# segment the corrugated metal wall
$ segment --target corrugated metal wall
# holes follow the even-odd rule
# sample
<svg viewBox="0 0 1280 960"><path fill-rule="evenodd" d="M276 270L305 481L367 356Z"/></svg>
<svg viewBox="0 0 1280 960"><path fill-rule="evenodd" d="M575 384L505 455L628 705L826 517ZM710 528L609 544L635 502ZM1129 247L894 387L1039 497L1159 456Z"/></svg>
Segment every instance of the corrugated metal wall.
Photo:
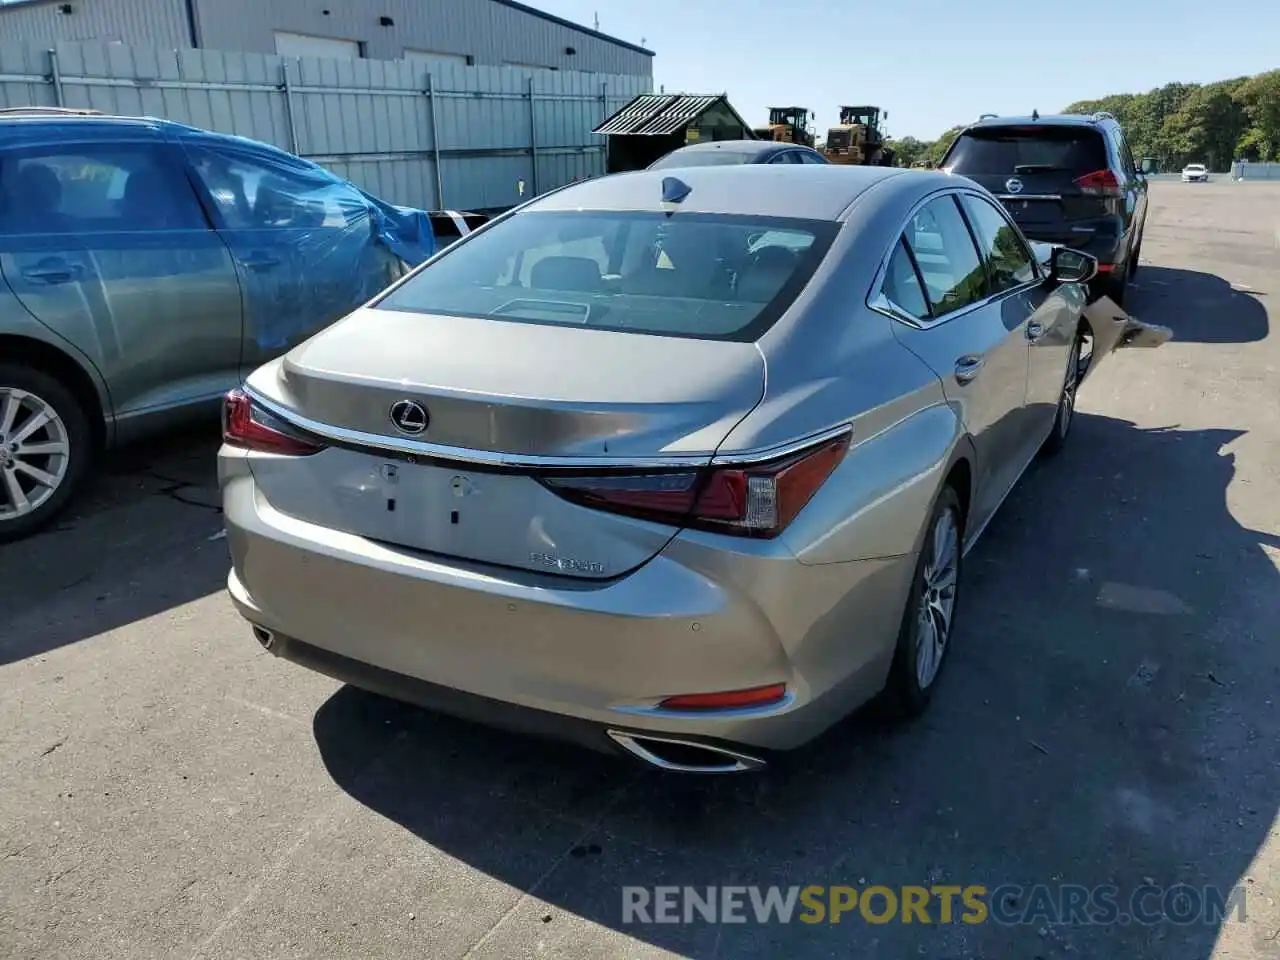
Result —
<svg viewBox="0 0 1280 960"><path fill-rule="evenodd" d="M60 2L43 1L0 7L0 42L19 41L49 45L60 41L142 42L168 48L192 46L184 0L74 0L72 15L59 13Z"/></svg>
<svg viewBox="0 0 1280 960"><path fill-rule="evenodd" d="M591 31L546 19L495 0L193 0L200 49L274 54L276 30L361 42L365 58L385 60L400 60L407 49L474 57L476 65L514 64L609 74L652 76L652 56ZM115 41L168 49L192 46L185 0L74 0L72 14L60 14L57 0L0 7L0 40L51 44L63 41ZM393 26L380 25L383 15L391 18Z"/></svg>
<svg viewBox="0 0 1280 960"><path fill-rule="evenodd" d="M35 45L0 43L0 107L38 105L89 107L112 113L161 117L265 141L315 160L387 201L421 208L487 209L520 203L519 180L527 184L523 199L575 179L604 173L603 140L589 131L634 96L652 89L646 77L441 65L428 70L404 62L320 60L188 49L175 51L115 44L59 44L51 51Z"/></svg>
<svg viewBox="0 0 1280 960"><path fill-rule="evenodd" d="M1274 162L1263 162L1235 161L1232 166L1231 177L1235 180L1273 180L1280 179L1280 163Z"/></svg>
<svg viewBox="0 0 1280 960"><path fill-rule="evenodd" d="M473 56L476 64L499 65L510 62L569 70L615 74L652 75L652 56L613 43L588 31L562 25L489 0L335 0L196 0L202 48L275 53L273 30L281 30L364 42L366 57L388 60L401 59L405 48ZM394 27L379 26L379 17L386 15L394 21ZM569 46L577 51L571 56L564 52Z"/></svg>

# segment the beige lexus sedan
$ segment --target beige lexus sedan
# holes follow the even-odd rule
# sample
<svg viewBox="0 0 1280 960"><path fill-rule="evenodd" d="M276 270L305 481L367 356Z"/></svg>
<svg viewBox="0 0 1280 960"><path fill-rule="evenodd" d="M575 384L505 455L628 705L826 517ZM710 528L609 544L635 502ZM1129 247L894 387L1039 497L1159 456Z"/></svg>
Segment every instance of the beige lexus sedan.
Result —
<svg viewBox="0 0 1280 960"><path fill-rule="evenodd" d="M353 314L258 369L225 400L220 476L232 560L229 593L261 644L273 653L353 684L477 720L623 751L663 769L714 774L760 768L774 752L799 746L881 691L910 715L928 706L950 655L965 556L1032 459L1068 441L1079 384L1117 346L1158 346L1169 332L1133 321L1106 299L1086 310L1084 286L1097 265L1083 253L1029 245L995 198L966 178L883 168L748 165L637 172L589 180L543 196L457 242Z"/></svg>

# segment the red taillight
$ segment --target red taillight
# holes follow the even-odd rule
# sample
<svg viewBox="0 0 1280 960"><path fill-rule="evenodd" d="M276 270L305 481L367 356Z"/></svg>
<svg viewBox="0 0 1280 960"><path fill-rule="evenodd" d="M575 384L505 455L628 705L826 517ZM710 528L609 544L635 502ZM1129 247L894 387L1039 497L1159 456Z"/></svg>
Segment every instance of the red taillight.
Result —
<svg viewBox="0 0 1280 960"><path fill-rule="evenodd" d="M583 505L663 523L752 537L772 538L784 530L817 491L845 455L851 439L847 433L790 456L766 463L651 474L608 474L597 476L545 476L541 482L564 498Z"/></svg>
<svg viewBox="0 0 1280 960"><path fill-rule="evenodd" d="M1120 195L1120 183L1113 171L1109 169L1103 169L1089 173L1074 180L1076 186L1087 195L1110 197L1116 197Z"/></svg>
<svg viewBox="0 0 1280 960"><path fill-rule="evenodd" d="M777 703L783 700L786 694L786 684L779 683L766 686L723 692L677 695L663 699L659 704L661 708L673 710L719 710L763 706Z"/></svg>
<svg viewBox="0 0 1280 960"><path fill-rule="evenodd" d="M294 430L254 403L244 391L237 388L225 394L223 405L223 441L230 446L262 452L298 456L314 454L323 449L323 445L303 437Z"/></svg>

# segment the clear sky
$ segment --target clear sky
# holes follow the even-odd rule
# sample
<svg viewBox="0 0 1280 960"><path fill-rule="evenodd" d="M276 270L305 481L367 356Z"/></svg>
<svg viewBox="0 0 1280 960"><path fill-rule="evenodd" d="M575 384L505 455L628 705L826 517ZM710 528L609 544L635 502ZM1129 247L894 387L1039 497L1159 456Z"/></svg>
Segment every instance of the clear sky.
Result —
<svg viewBox="0 0 1280 960"><path fill-rule="evenodd" d="M932 139L947 128L987 112L1009 114L1056 111L1073 101L1119 92L1142 92L1169 82L1208 82L1280 68L1280 0L1120 0L1068 3L1037 0L891 0L871 3L845 0L523 0L540 9L590 27L597 14L602 32L655 50L654 83L670 92L728 93L730 101L750 124L764 124L768 106L799 105L815 110L820 130L836 121L838 104L875 104L889 111L889 135Z"/></svg>

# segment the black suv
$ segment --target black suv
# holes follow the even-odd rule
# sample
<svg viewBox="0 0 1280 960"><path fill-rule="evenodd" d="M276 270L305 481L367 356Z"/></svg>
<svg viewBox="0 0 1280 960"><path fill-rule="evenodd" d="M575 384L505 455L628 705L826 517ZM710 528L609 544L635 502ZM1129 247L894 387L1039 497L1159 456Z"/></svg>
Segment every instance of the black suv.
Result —
<svg viewBox="0 0 1280 960"><path fill-rule="evenodd" d="M1002 118L986 115L960 132L939 167L974 180L998 196L1029 239L1070 246L1097 257L1100 269L1091 291L1094 296L1106 295L1122 305L1128 281L1137 268L1147 209L1147 180L1134 159L1120 126L1110 113Z"/></svg>

